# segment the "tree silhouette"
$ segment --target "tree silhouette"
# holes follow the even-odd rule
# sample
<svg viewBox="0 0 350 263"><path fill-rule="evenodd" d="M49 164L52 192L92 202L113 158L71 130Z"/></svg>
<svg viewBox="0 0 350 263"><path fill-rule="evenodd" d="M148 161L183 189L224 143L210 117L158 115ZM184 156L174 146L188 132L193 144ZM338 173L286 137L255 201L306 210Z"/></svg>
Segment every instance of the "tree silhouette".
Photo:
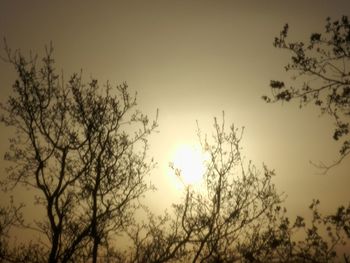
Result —
<svg viewBox="0 0 350 263"><path fill-rule="evenodd" d="M348 254L337 254L337 249L350 239L350 208L339 207L336 213L324 216L318 211L319 201L314 201L310 206L312 217L310 223L302 217L297 216L293 224L286 214L282 197L278 194L272 181L274 173L264 166L260 172L251 162L247 162L242 155L241 143L242 133L232 125L227 133L223 121L220 125L215 119L214 124L214 132L211 141L206 136L201 140L203 148L210 156L204 178L204 186L200 190L189 187L185 190L183 202L172 206L174 210L156 218L151 212L147 221L128 230L133 243L131 250L126 253L120 262L261 262L335 262L343 257L345 263L350 259Z"/></svg>
<svg viewBox="0 0 350 263"><path fill-rule="evenodd" d="M227 133L223 122L221 126L215 118L212 142L206 137L200 138L203 148L209 155L209 159L204 177L204 187L200 190L196 190L188 186L185 192L184 202L173 206L173 216L167 215L157 218L151 217L150 223L136 229L131 236L134 242L134 253L131 262L169 262L173 260L181 262L230 262L247 260L254 255L244 253L243 245L254 233L263 231L267 225L274 210L281 201L271 180L273 173L264 166L262 171L258 171L250 162L246 163L241 154L240 142L242 134L232 125Z"/></svg>
<svg viewBox="0 0 350 263"><path fill-rule="evenodd" d="M0 207L0 260L8 260L11 258L11 254L9 252L10 248L9 247L9 237L11 228L17 224L21 224L22 220L23 220L22 215L20 211L22 207L22 206L17 207L13 205L13 201L12 199L10 203L11 204L6 207Z"/></svg>
<svg viewBox="0 0 350 263"><path fill-rule="evenodd" d="M329 17L327 20L324 33L312 33L308 43L299 41L293 42L287 42L289 26L286 24L280 34L280 36L275 38L274 45L277 48L284 49L292 53L291 62L285 66L286 71L291 71L296 72L296 76L304 82L300 87L288 86L282 81L272 80L270 84L273 97L263 96L263 99L268 102L278 102L276 101L288 102L294 100L299 100L301 107L313 102L320 109L321 113L330 115L334 119L335 128L333 136L334 140L338 140L343 139L343 143L340 149L340 157L338 161L329 166L322 166L326 171L333 166L338 164L350 153L349 126L350 102L350 24L347 16L344 16L339 20L332 21Z"/></svg>
<svg viewBox="0 0 350 263"><path fill-rule="evenodd" d="M250 255L254 255L254 262L342 262L341 259L348 263L350 255L347 253L339 253L339 249L349 241L350 207L346 208L341 205L334 214L324 215L320 213L318 209L320 202L315 199L309 207L312 215L309 221L300 216L297 216L292 225L291 220L286 216L286 209L278 206L270 218L270 222L265 232L255 233L248 243L244 244L244 248Z"/></svg>
<svg viewBox="0 0 350 263"><path fill-rule="evenodd" d="M350 239L350 207L340 206L333 215L323 215L318 211L319 201L314 201L311 205L312 218L309 223L299 215L292 225L283 205L283 197L277 191L273 181L274 171L269 170L264 164L260 170L244 157L241 146L243 130L225 126L224 117L221 123L214 118L213 136L203 135L198 128L198 135L202 148L209 155L201 188L186 186L183 199L162 216L157 216L144 206L147 215L141 223L134 220L135 211L140 207L143 194L153 187L144 180L154 163L147 158L148 136L157 126L156 121L150 122L147 117L135 109L137 99L131 96L125 83L113 89L108 83L102 89L94 78L88 83L84 83L81 74L73 74L67 83L55 73L52 47L47 50L40 67L36 57L26 58L19 52L6 48L7 61L15 67L17 78L13 86L13 93L2 106L1 121L14 130L14 137L10 139L10 148L4 157L13 164L7 171L7 177L1 184L8 190L21 185L36 191L36 204L46 211L42 219L31 224L26 222L21 206L16 206L12 203L6 207L0 207L0 260L7 262L217 262L335 262L343 256L344 262L349 262L349 254L337 254L337 248ZM22 244L11 244L9 237L12 226L38 231L44 240L35 240ZM122 233L130 237L130 248L123 252L114 240Z"/></svg>
<svg viewBox="0 0 350 263"><path fill-rule="evenodd" d="M5 104L1 104L2 113L1 121L15 130L15 137L10 140L10 149L5 158L15 164L8 169L7 187L15 187L20 184L38 191L36 202L44 208L47 216L33 227L46 236L49 244L49 250L41 252L48 262L66 262L76 259L97 261L100 247L108 248L110 234L122 230L131 223L133 212L137 208L139 199L149 188L145 178L154 163L146 160L147 144L147 137L157 125L156 122L150 123L147 117L134 109L136 105L136 98L130 95L126 83L113 88L107 83L103 89L99 86L97 80L92 79L87 85L83 83L81 74L73 74L67 83L55 72L52 47L46 50L46 54L42 60L42 66L38 67L36 57L27 59L18 51L13 52L6 47L7 61L13 65L17 73L17 79L13 86L13 93Z"/></svg>
<svg viewBox="0 0 350 263"><path fill-rule="evenodd" d="M205 181L204 193L197 193L189 192L189 198L185 215L183 226L186 232L193 231L191 247L192 255L191 262L215 262L230 261L239 258L241 243L254 231L262 230L266 220L268 220L269 214L280 201L279 197L271 180L274 173L265 167L260 171L249 162L245 163L245 159L242 155L240 146L242 133L232 125L227 133L224 121L220 124L215 118L214 123L214 133L211 139L206 136L202 138L200 134L201 145L209 155L204 181ZM182 211L183 207L179 206L178 210Z"/></svg>

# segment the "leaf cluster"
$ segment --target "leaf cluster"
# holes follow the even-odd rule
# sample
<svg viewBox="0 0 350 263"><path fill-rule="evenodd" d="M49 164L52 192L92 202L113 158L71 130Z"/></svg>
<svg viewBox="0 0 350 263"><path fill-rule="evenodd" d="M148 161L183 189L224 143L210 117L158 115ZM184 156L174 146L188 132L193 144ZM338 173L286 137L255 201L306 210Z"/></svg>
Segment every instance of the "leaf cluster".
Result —
<svg viewBox="0 0 350 263"><path fill-rule="evenodd" d="M285 67L286 72L290 71L296 73L295 77L300 79L302 83L300 86L288 86L282 81L272 79L270 84L272 96L262 96L266 102L289 102L293 100L298 100L301 107L311 103L320 108L321 113L329 115L333 118L335 127L333 135L334 140L343 140L340 150L341 159L350 153L350 143L348 138L349 130L350 100L350 24L347 16L343 16L340 20L333 20L327 17L324 33L312 33L308 41L304 42L300 41L289 42L288 39L289 26L286 24L278 37L274 39L274 47L286 50L291 54L291 61Z"/></svg>

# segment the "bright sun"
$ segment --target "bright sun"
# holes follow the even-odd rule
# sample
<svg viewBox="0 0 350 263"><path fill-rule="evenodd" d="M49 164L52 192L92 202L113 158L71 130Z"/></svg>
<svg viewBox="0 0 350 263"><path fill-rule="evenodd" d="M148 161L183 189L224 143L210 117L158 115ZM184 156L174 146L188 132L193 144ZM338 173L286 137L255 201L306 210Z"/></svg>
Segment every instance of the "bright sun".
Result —
<svg viewBox="0 0 350 263"><path fill-rule="evenodd" d="M171 158L171 165L173 167L170 171L171 176L175 177L179 180L185 185L190 185L194 186L198 185L202 182L203 176L205 172L205 167L206 155L202 152L201 147L196 145L182 144L177 147L174 152ZM178 176L175 171L177 169L180 173Z"/></svg>

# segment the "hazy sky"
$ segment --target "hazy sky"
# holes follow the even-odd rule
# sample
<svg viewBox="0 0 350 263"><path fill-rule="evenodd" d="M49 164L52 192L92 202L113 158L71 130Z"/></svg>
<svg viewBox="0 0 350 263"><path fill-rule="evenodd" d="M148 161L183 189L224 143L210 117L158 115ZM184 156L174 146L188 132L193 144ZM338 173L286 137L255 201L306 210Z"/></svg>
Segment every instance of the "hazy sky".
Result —
<svg viewBox="0 0 350 263"><path fill-rule="evenodd" d="M304 213L313 198L319 198L324 209L333 211L336 205L349 203L350 159L345 161L326 175L319 175L317 169L308 161L330 163L338 157L339 145L332 140L333 123L327 116L319 117L318 111L313 106L300 111L297 103L271 105L264 103L260 96L270 93L269 84L271 79L290 80L290 75L286 75L283 68L289 58L288 54L273 47L272 41L287 21L290 26L291 39L305 39L311 32L323 30L326 17L338 18L342 15L349 15L350 1L213 1L72 1L2 1L0 3L0 36L6 38L9 46L25 53L31 51L42 54L45 46L52 41L55 49L56 68L67 76L82 69L87 80L92 76L103 83L107 80L116 85L126 80L132 90L138 92L139 107L152 117L159 108L159 133L151 137L151 153L159 164L152 174L152 180L160 190L149 196L153 207L166 207L177 194L167 173L168 165L173 151L181 144L196 142L196 119L204 132L210 133L214 116L221 117L221 112L225 110L226 124L235 123L238 127L245 126L243 146L245 155L259 167L264 163L277 171L275 181L279 190L287 194L287 205L292 212ZM11 66L0 60L0 100L4 101L9 94L15 76ZM1 125L0 156L5 153L9 132ZM5 174L4 161L0 160L1 175Z"/></svg>

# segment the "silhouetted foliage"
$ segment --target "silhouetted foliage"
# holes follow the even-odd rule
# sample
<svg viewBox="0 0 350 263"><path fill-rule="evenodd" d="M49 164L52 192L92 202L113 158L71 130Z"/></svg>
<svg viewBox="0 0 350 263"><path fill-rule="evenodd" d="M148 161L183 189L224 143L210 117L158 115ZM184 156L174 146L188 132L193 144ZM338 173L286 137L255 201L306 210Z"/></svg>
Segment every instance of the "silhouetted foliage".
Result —
<svg viewBox="0 0 350 263"><path fill-rule="evenodd" d="M274 173L265 167L260 171L242 156L240 145L243 131L239 131L232 125L227 133L224 121L220 125L215 118L214 125L214 132L212 138L199 136L203 148L209 156L207 167L204 177L204 190L197 193L188 189L187 205L177 205L177 209L184 214L183 227L186 233L193 232L189 248L192 262L224 262L236 260L246 256L241 254L240 247L253 232L263 230L270 213L276 205L280 203L280 199L271 180Z"/></svg>
<svg viewBox="0 0 350 263"><path fill-rule="evenodd" d="M182 203L174 205L172 213L167 213L163 216L156 217L150 213L148 221L131 229L129 233L133 243L131 250L126 253L122 262L273 262L332 262L343 259L346 263L350 255L343 254L337 255L337 249L349 239L350 208L340 207L335 214L324 216L319 213L318 209L319 201L314 201L310 207L312 215L309 227L305 219L298 216L292 225L286 214L286 209L282 207L283 201L277 192L271 180L274 173L263 166L262 171L257 170L250 162L246 162L241 152L240 143L242 134L232 126L227 134L223 124L219 125L215 119L213 139L210 143L206 136L202 141L202 146L210 156L207 165L207 170L204 176L204 187L199 189L192 188L188 186Z"/></svg>
<svg viewBox="0 0 350 263"><path fill-rule="evenodd" d="M39 68L36 58L25 59L20 52L12 52L7 48L7 61L15 67L17 78L13 86L13 92L5 104L1 104L1 121L14 130L14 137L10 139L10 150L4 157L13 164L7 171L7 177L1 184L8 190L21 185L36 191L36 204L46 212L43 218L30 224L26 222L21 206L16 206L11 202L9 206L0 208L0 260L7 262L171 262L330 262L342 260L349 262L349 254L337 254L337 248L350 239L350 207L339 207L334 214L323 216L318 209L319 201L314 201L310 207L313 216L309 223L298 215L292 225L283 206L283 200L273 184L274 171L269 170L265 165L259 170L243 156L241 146L243 130L236 129L233 125L227 130L224 120L220 123L214 119L214 131L211 137L198 133L201 146L208 156L202 187L185 186L183 200L162 216L156 216L142 205L147 215L142 222L134 220L135 211L141 206L140 199L153 186L144 181L154 162L146 158L148 136L157 126L156 122L149 123L148 117L133 109L137 106L135 97L131 96L125 83L113 89L108 83L102 89L94 78L85 85L81 75L73 74L66 84L55 72L52 48L48 49ZM10 242L10 233L13 226L41 232L41 239L19 244ZM120 233L130 238L130 248L122 252L117 241ZM273 89L284 89L284 83L276 81L272 83ZM175 171L181 177L180 170Z"/></svg>
<svg viewBox="0 0 350 263"><path fill-rule="evenodd" d="M156 217L150 215L149 223L135 228L130 235L134 243L134 251L129 262L225 262L244 261L248 255L243 252L242 247L253 234L262 231L268 226L269 218L275 208L281 201L271 180L273 172L264 167L262 172L258 171L250 162L246 163L241 155L240 143L242 134L232 125L228 133L226 133L224 123L220 125L215 118L212 142L206 137L200 138L203 149L209 156L207 163L207 169L204 175L204 186L197 190L191 186L187 186L183 203L174 205L172 215L167 214L163 217Z"/></svg>
<svg viewBox="0 0 350 263"><path fill-rule="evenodd" d="M299 41L293 42L287 42L289 26L286 24L280 34L280 36L275 38L274 45L277 48L284 49L292 53L291 62L285 66L286 71L291 71L296 72L296 76L304 82L300 87L288 86L282 81L272 80L270 84L273 97L263 96L263 99L268 102L299 100L302 107L311 102L319 107L321 112L332 116L335 122L335 129L333 135L334 140L338 140L343 139L343 143L340 149L340 159L334 164L330 166L323 166L326 170L331 167L337 164L346 156L350 153L349 126L350 102L350 24L347 16L344 16L339 20L332 21L329 17L327 19L324 33L312 33L308 43Z"/></svg>
<svg viewBox="0 0 350 263"><path fill-rule="evenodd" d="M44 262L44 258L42 252L44 248L41 244L32 242L24 243L23 242L19 244L13 242L13 237L11 241L11 232L15 228L20 228L22 229L27 227L24 222L24 218L22 210L24 206L23 204L16 206L12 198L11 198L8 206L4 207L0 207L0 262L22 263L31 262Z"/></svg>
<svg viewBox="0 0 350 263"><path fill-rule="evenodd" d="M347 227L350 222L350 206L346 209L343 207L338 208L335 214L324 216L318 211L319 201L315 199L309 207L312 214L310 222L298 215L292 224L286 214L286 209L279 207L275 210L266 232L254 236L251 243L246 243L244 249L253 255L257 262L338 262L343 259L347 263L350 255L337 252L338 249L345 245L349 238Z"/></svg>
<svg viewBox="0 0 350 263"><path fill-rule="evenodd" d="M12 227L18 224L21 224L23 220L22 215L20 212L22 206L18 207L14 207L13 200L11 200L10 205L6 207L0 207L0 260L5 260L10 256L8 252L10 248L9 249L9 245L10 231Z"/></svg>
<svg viewBox="0 0 350 263"><path fill-rule="evenodd" d="M67 262L76 259L97 261L99 248L108 248L109 236L123 230L133 221L133 214L138 205L139 198L151 187L144 179L154 164L146 159L147 146L147 137L156 126L156 122L150 123L146 116L135 109L137 99L129 94L128 87L125 83L113 89L108 82L102 89L94 78L87 84L83 83L81 74L73 74L67 83L55 72L52 46L47 51L39 68L36 58L27 59L19 52L13 52L6 47L7 61L13 65L17 73L17 79L13 86L13 92L6 103L1 105L2 112L1 121L15 130L15 135L10 141L10 151L6 153L5 158L15 164L8 169L7 187L15 187L19 184L35 189L41 193L36 196L36 203L44 208L47 216L33 227L47 237L49 248L40 252L48 262Z"/></svg>

